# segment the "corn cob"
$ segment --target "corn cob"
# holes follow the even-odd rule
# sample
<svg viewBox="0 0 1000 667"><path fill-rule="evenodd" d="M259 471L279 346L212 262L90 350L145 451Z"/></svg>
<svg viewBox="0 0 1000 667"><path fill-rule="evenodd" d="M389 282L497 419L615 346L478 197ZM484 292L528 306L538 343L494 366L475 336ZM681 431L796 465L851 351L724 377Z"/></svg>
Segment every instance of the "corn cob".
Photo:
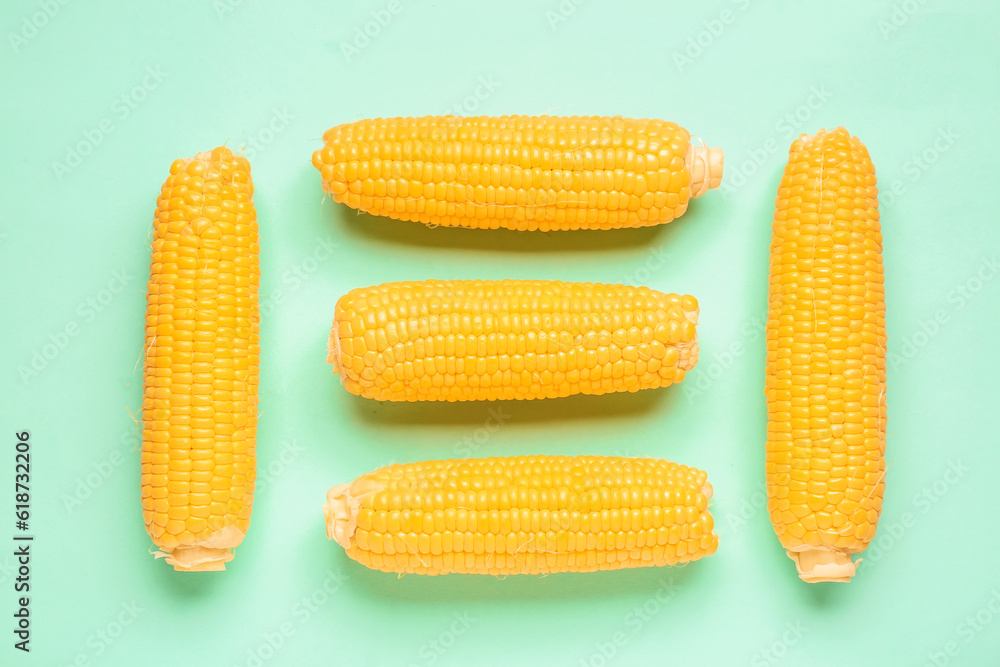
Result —
<svg viewBox="0 0 1000 667"><path fill-rule="evenodd" d="M144 518L149 535L169 564L182 571L222 570L245 535L249 522L254 489L259 347L258 288L259 280L258 233L248 161L221 147L191 159L175 161L158 197L147 299L141 492Z"/></svg>
<svg viewBox="0 0 1000 667"><path fill-rule="evenodd" d="M886 424L885 393L886 342L883 273L875 170L864 145L842 128L799 138L793 143L778 193L771 246L769 310L766 332L768 429L766 463L769 510L775 530L804 581L849 581L857 568L850 555L862 552L873 538L882 505Z"/></svg>
<svg viewBox="0 0 1000 667"><path fill-rule="evenodd" d="M698 350L695 327L699 310L695 297L663 293L644 287L551 281L432 281L400 282L353 290L338 301L329 341L328 360L349 392L382 401L530 399L624 391L666 386L681 380L697 361Z"/></svg>
<svg viewBox="0 0 1000 667"><path fill-rule="evenodd" d="M718 542L708 504L712 491L705 472L659 459L591 456L522 456L392 464L329 490L324 508L328 536L346 549L348 556L368 567L388 572L425 574L472 573L500 575L578 572L685 563L714 553Z"/></svg>
<svg viewBox="0 0 1000 667"><path fill-rule="evenodd" d="M443 226L544 231L641 227L668 222L686 211L689 200L720 184L723 167L722 150L694 144L687 130L662 120L591 116L574 117L526 116L480 117L430 116L415 118L383 118L359 121L334 127L324 134L324 147L313 154L313 165L321 172L323 187L336 201L373 214Z"/></svg>

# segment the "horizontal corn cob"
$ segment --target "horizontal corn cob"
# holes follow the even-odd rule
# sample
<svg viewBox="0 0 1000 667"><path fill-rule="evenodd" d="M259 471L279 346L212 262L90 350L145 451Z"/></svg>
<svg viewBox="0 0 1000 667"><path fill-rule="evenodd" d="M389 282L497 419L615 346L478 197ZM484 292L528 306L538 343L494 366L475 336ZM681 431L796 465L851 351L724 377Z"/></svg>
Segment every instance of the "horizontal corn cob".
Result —
<svg viewBox="0 0 1000 667"><path fill-rule="evenodd" d="M518 280L490 281L432 281L400 282L353 290L338 301L329 341L328 359L350 393L387 401L529 399L656 388L679 382L698 360L696 329L699 308L695 297L665 294L649 288L605 284Z"/></svg>
<svg viewBox="0 0 1000 667"><path fill-rule="evenodd" d="M346 549L348 556L370 568L389 572L427 574L474 573L500 575L578 572L685 563L714 553L718 545L707 503L713 494L705 472L659 459L589 456L522 456L438 461L390 465L329 490L324 508L328 535Z"/></svg>
<svg viewBox="0 0 1000 667"><path fill-rule="evenodd" d="M249 522L254 489L259 347L258 288L259 278L258 233L248 161L221 147L191 159L175 161L158 197L147 298L141 486L143 513L147 529L162 556L179 571L222 570L245 535Z"/></svg>
<svg viewBox="0 0 1000 667"><path fill-rule="evenodd" d="M723 151L692 143L690 134L678 125L660 120L591 116L557 117L508 116L490 117L429 116L416 118L385 118L358 121L334 127L324 134L324 147L313 154L313 164L321 173L324 188L336 201L373 214L434 225L529 230L605 229L648 226L668 222L686 211L689 200L720 184L723 166Z"/></svg>
<svg viewBox="0 0 1000 667"><path fill-rule="evenodd" d="M769 311L766 331L768 428L766 466L770 515L777 534L805 581L849 581L856 569L850 555L862 552L873 538L882 504L886 426L885 387L886 344L883 269L875 171L865 145L842 128L799 138L793 143L778 193L771 246Z"/></svg>

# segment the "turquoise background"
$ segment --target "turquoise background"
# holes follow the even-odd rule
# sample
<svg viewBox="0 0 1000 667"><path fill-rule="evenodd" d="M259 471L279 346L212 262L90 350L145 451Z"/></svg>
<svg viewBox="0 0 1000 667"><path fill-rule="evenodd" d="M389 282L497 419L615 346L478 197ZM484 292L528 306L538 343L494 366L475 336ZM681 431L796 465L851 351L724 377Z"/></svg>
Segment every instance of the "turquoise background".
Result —
<svg viewBox="0 0 1000 667"><path fill-rule="evenodd" d="M663 665L994 665L1000 663L1000 542L996 390L998 309L997 132L1000 15L995 2L799 3L788 2L620 3L575 0L507 3L255 1L145 3L17 0L2 3L0 221L0 388L0 604L3 665ZM762 338L771 214L788 146L796 134L843 124L866 142L876 164L882 196L889 334L889 466L882 525L851 585L802 584L775 539L763 507L764 355ZM155 198L173 160L222 144L245 148L252 162L262 241L262 369L258 491L250 533L225 574L181 575L152 557L140 514L138 436L145 287ZM715 556L683 568L540 577L397 577L366 570L325 539L320 508L326 489L386 463L471 454L588 453L662 456L709 470L721 548ZM562 279L642 283L699 297L702 360L682 385L646 393L515 404L383 405L346 394L323 360L335 299L355 286L428 277ZM725 188L701 197L681 220L652 229L548 234L435 229L358 214L323 197L310 157L326 128L355 118L451 112L471 114L615 114L672 119L726 151ZM32 653L25 655L11 647L14 432L26 429L32 440ZM490 410L503 410L504 426L485 437Z"/></svg>

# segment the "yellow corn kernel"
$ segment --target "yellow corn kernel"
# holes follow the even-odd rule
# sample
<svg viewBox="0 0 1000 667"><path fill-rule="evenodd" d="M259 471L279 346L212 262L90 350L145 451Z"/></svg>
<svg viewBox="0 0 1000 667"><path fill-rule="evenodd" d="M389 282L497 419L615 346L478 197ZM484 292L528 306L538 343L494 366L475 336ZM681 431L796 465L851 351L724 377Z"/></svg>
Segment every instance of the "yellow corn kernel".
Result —
<svg viewBox="0 0 1000 667"><path fill-rule="evenodd" d="M147 298L141 474L142 508L147 531L167 562L182 571L223 570L248 529L255 481L255 450L259 361L259 326L258 303L259 267L258 230L248 161L221 147L189 159L175 160L157 201Z"/></svg>
<svg viewBox="0 0 1000 667"><path fill-rule="evenodd" d="M886 346L882 250L875 171L865 146L843 128L798 138L793 144L778 193L771 246L769 309L766 331L768 422L766 468L770 516L778 537L806 582L849 581L856 569L851 555L862 552L873 538L882 504L886 426L885 390Z"/></svg>
<svg viewBox="0 0 1000 667"><path fill-rule="evenodd" d="M536 280L466 281L432 281L390 283L353 290L338 301L329 340L328 359L348 392L382 401L534 399L657 388L679 382L697 361L698 349L695 326L699 313L697 301L692 296L662 293L646 287Z"/></svg>
<svg viewBox="0 0 1000 667"><path fill-rule="evenodd" d="M324 190L336 201L373 214L434 225L543 231L640 227L668 222L686 211L690 199L720 185L723 168L723 151L692 142L691 135L678 125L660 120L593 116L556 117L546 116L460 117L451 115L363 120L334 127L324 134L324 147L313 154L313 165L320 171Z"/></svg>
<svg viewBox="0 0 1000 667"><path fill-rule="evenodd" d="M686 563L714 553L718 543L707 504L713 493L705 472L660 459L592 456L521 456L472 459L457 459L390 465L329 490L324 508L328 537L344 547L349 557L371 568L388 572L425 574L472 573L500 575L590 571ZM399 516L410 517L410 526L399 523Z"/></svg>

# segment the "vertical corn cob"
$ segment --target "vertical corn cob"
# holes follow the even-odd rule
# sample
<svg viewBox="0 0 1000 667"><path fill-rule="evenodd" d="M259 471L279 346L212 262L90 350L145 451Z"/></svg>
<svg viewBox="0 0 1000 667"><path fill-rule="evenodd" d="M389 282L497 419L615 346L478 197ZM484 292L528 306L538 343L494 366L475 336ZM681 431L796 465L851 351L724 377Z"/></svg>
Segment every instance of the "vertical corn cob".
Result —
<svg viewBox="0 0 1000 667"><path fill-rule="evenodd" d="M851 556L864 550L874 535L882 504L886 423L885 398L885 312L880 232L875 171L865 146L843 128L798 138L793 144L778 193L771 249L769 312L767 324L767 401L769 418L766 463L770 517L778 535L804 581L849 581L856 569Z"/></svg>
<svg viewBox="0 0 1000 667"><path fill-rule="evenodd" d="M698 304L694 297L663 293L644 287L551 281L432 281L390 283L351 291L339 300L329 342L328 360L350 393L388 401L528 399L627 391L666 386L681 380L698 358L696 331Z"/></svg>
<svg viewBox="0 0 1000 667"><path fill-rule="evenodd" d="M258 289L259 278L258 233L248 161L221 147L192 159L175 161L157 202L146 318L146 352L144 378L142 475L141 482L143 513L148 532L166 560L179 571L221 570L232 557L231 549L241 543L249 523L254 488L259 346Z"/></svg>
<svg viewBox="0 0 1000 667"><path fill-rule="evenodd" d="M521 456L515 457L435 461L387 466L329 490L325 510L328 536L346 549L348 556L370 568L388 572L424 574L473 573L501 575L591 571L685 563L712 554L718 545L708 507L712 492L705 472L659 459L589 456Z"/></svg>
<svg viewBox="0 0 1000 667"><path fill-rule="evenodd" d="M647 226L667 222L684 213L690 199L720 185L724 156L720 149L693 144L689 133L678 125L658 120L592 116L586 117L515 116L493 117L431 116L364 120L337 126L324 133L325 146L313 154L313 164L321 173L324 189L337 201L373 214L435 225L530 230L604 229Z"/></svg>

